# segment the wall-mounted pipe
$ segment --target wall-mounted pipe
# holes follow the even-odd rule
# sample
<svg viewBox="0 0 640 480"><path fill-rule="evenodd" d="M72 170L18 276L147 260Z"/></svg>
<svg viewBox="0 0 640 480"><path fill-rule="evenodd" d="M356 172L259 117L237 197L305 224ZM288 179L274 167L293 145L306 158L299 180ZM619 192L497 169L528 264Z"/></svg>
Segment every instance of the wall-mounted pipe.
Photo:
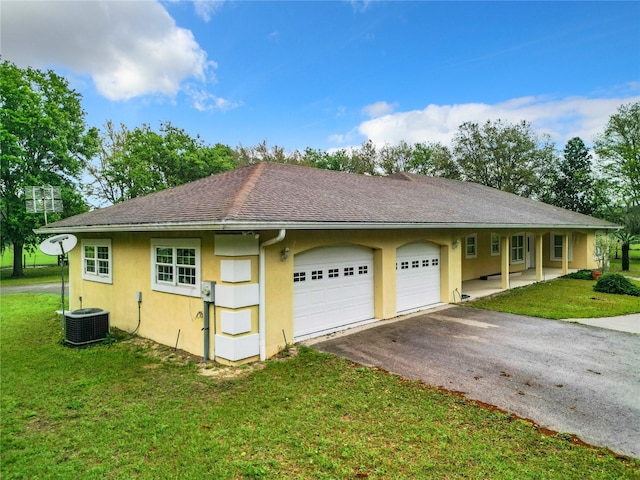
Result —
<svg viewBox="0 0 640 480"><path fill-rule="evenodd" d="M266 359L266 333L265 328L266 321L265 302L266 288L265 284L266 280L265 267L265 248L281 241L286 237L286 229L281 229L277 236L260 244L259 255L259 344L260 360L263 361Z"/></svg>
<svg viewBox="0 0 640 480"><path fill-rule="evenodd" d="M203 316L203 320L204 326L203 324L204 339L204 343L203 362L208 362L208 356L210 347L209 342L209 302L204 300Z"/></svg>

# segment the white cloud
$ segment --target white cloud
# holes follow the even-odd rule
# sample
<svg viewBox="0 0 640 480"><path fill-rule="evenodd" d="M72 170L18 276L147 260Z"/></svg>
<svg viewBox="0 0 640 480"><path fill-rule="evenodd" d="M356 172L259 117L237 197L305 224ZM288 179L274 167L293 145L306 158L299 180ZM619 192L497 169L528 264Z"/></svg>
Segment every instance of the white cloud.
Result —
<svg viewBox="0 0 640 480"><path fill-rule="evenodd" d="M429 105L424 109L384 115L361 123L356 127L360 135L372 140L376 145L397 144L402 140L412 143L423 142L439 142L449 146L461 123L472 122L481 124L487 121L500 119L512 123L517 123L523 120L527 120L538 134L548 134L552 140L562 146L572 137L579 136L588 144L592 143L595 137L602 132L611 114L615 113L621 104L640 101L640 96L631 96L612 98L571 97L558 99L532 96L513 99L496 104L474 103L451 105ZM334 135L333 139L353 139L352 131L342 136Z"/></svg>
<svg viewBox="0 0 640 480"><path fill-rule="evenodd" d="M193 107L199 111L208 111L217 110L226 111L234 109L242 105L242 102L232 102L226 99L217 96L203 89L191 87L187 87L186 92L193 104Z"/></svg>
<svg viewBox="0 0 640 480"><path fill-rule="evenodd" d="M224 0L194 0L194 8L197 15L202 18L205 22L209 22L213 14L214 14L221 8L224 3Z"/></svg>
<svg viewBox="0 0 640 480"><path fill-rule="evenodd" d="M351 5L354 12L359 13L363 13L367 11L369 6L370 5L372 0L350 0Z"/></svg>
<svg viewBox="0 0 640 480"><path fill-rule="evenodd" d="M279 40L280 35L279 31L276 30L271 32L267 35L267 39L270 41L275 42Z"/></svg>
<svg viewBox="0 0 640 480"><path fill-rule="evenodd" d="M90 74L99 93L111 100L123 100L146 95L175 96L185 81L205 82L213 79L212 70L216 67L215 63L207 60L207 53L199 46L190 30L179 27L161 4L155 1L83 1L75 2L43 1L2 1L2 57L22 67L29 65L38 68L65 68L77 74Z"/></svg>
<svg viewBox="0 0 640 480"><path fill-rule="evenodd" d="M398 104L390 104L384 101L379 101L372 104L366 106L362 108L362 113L370 117L371 118L375 118L392 113L397 105Z"/></svg>

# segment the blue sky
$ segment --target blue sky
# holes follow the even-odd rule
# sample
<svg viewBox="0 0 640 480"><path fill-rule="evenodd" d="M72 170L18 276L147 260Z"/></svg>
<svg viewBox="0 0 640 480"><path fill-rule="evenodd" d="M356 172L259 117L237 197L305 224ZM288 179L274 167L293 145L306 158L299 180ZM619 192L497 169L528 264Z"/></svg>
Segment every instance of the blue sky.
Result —
<svg viewBox="0 0 640 480"><path fill-rule="evenodd" d="M107 119L133 127L146 122L156 129L161 121L169 121L210 143L253 146L264 140L290 150L308 147L322 149L348 148L371 138L377 145L401 141L449 143L461 122L501 119L512 122L528 120L539 134L549 134L561 149L569 138L579 135L589 144L621 104L640 101L640 2L402 2L364 1L289 2L205 1L2 1L2 57L19 65L52 69L68 78L73 88L81 93L89 124L101 127Z"/></svg>

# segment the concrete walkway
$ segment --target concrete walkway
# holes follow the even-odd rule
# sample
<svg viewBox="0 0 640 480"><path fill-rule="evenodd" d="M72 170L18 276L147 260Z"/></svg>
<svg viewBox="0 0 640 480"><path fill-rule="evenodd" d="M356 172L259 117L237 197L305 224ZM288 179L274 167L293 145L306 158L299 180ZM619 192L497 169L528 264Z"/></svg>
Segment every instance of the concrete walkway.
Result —
<svg viewBox="0 0 640 480"><path fill-rule="evenodd" d="M564 321L582 324L601 328L632 333L640 334L640 313L621 316L600 318L581 318L561 319ZM468 295L472 299L479 298L507 291L501 287L501 280L499 275L492 276L485 280L477 279L462 282L462 293ZM530 285L537 282L534 269L524 270L510 275L510 288L515 288ZM554 268L545 268L543 273L545 281L551 280L563 276L562 270ZM636 280L640 280L632 277L628 277Z"/></svg>
<svg viewBox="0 0 640 480"><path fill-rule="evenodd" d="M582 318L562 319L563 321L582 324L602 328L619 331L637 334L640 334L640 314L632 314L628 315L612 317L596 318Z"/></svg>

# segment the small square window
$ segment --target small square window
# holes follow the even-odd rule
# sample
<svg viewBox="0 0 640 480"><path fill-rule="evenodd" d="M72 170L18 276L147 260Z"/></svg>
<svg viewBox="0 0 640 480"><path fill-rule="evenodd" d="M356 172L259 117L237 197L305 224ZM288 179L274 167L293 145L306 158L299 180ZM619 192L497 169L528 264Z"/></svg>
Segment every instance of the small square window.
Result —
<svg viewBox="0 0 640 480"><path fill-rule="evenodd" d="M432 266L438 266L439 264L439 260L437 259L432 259Z"/></svg>
<svg viewBox="0 0 640 480"><path fill-rule="evenodd" d="M428 267L429 265L429 261L428 259L424 259L423 261L422 259L422 267Z"/></svg>
<svg viewBox="0 0 640 480"><path fill-rule="evenodd" d="M344 270L344 276L353 276L354 274L354 267L345 267Z"/></svg>
<svg viewBox="0 0 640 480"><path fill-rule="evenodd" d="M358 272L360 275L364 275L368 273L368 266L364 265L366 266L359 266Z"/></svg>
<svg viewBox="0 0 640 480"><path fill-rule="evenodd" d="M304 282L306 279L306 272L294 272L293 281L296 282Z"/></svg>
<svg viewBox="0 0 640 480"><path fill-rule="evenodd" d="M338 268L328 269L328 277L331 278L335 278L339 277L339 270Z"/></svg>
<svg viewBox="0 0 640 480"><path fill-rule="evenodd" d="M402 270L410 268L409 267L409 262L407 261L402 261L401 264L401 268Z"/></svg>
<svg viewBox="0 0 640 480"><path fill-rule="evenodd" d="M311 279L314 280L321 280L323 277L323 271L321 270L315 270L317 271L312 271L311 275Z"/></svg>
<svg viewBox="0 0 640 480"><path fill-rule="evenodd" d="M419 268L420 264L421 263L417 260L413 260L412 263L412 268Z"/></svg>

